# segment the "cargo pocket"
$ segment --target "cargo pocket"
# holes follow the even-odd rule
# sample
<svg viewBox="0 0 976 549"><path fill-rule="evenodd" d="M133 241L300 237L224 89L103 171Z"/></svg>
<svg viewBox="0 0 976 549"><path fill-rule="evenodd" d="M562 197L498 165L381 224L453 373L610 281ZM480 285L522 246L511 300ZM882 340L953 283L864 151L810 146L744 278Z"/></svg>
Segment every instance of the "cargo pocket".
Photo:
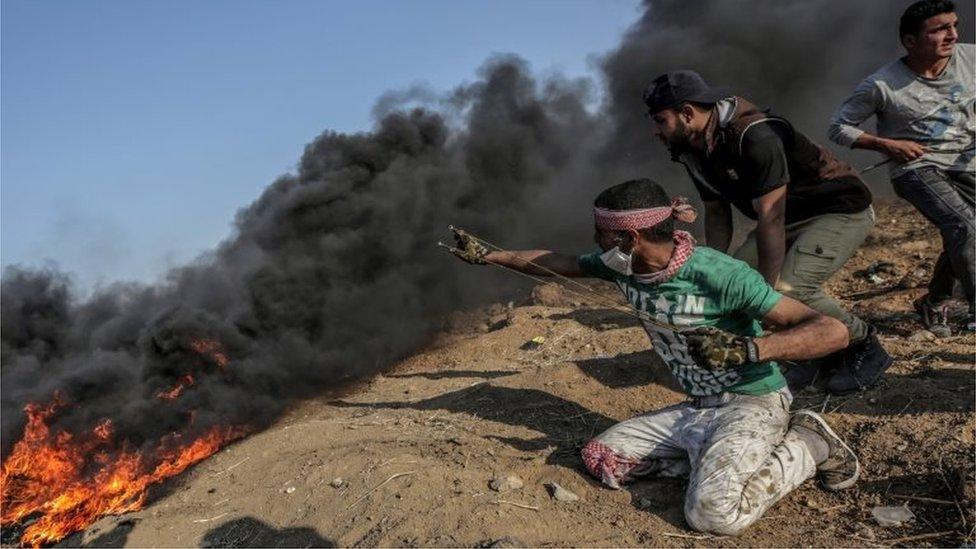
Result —
<svg viewBox="0 0 976 549"><path fill-rule="evenodd" d="M831 276L835 270L836 251L824 247L820 244L811 245L803 244L796 246L793 273L796 281L810 283L818 287Z"/></svg>

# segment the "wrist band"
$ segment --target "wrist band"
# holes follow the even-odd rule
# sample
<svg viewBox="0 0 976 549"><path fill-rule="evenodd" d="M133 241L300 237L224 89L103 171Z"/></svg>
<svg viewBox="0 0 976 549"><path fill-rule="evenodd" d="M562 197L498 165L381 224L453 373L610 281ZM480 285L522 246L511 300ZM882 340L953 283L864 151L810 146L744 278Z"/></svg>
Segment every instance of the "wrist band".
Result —
<svg viewBox="0 0 976 549"><path fill-rule="evenodd" d="M752 337L745 337L745 344L747 355L749 362L754 363L759 362L759 354L758 347Z"/></svg>

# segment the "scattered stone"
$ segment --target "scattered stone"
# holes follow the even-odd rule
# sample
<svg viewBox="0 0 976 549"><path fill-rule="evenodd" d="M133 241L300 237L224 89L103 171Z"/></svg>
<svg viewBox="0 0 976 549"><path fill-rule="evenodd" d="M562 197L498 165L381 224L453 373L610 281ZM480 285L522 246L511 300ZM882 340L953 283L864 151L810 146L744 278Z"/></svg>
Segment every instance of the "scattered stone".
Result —
<svg viewBox="0 0 976 549"><path fill-rule="evenodd" d="M529 546L526 543L519 539L511 536L505 536L496 540L488 542L482 545L482 547L503 549L501 548L524 548Z"/></svg>
<svg viewBox="0 0 976 549"><path fill-rule="evenodd" d="M879 273L884 273L893 274L896 272L895 268L895 264L887 261L875 261L868 266L864 271L868 275Z"/></svg>
<svg viewBox="0 0 976 549"><path fill-rule="evenodd" d="M876 274L872 274L867 277L867 279L873 284L882 284L885 282L885 278L882 277Z"/></svg>
<svg viewBox="0 0 976 549"><path fill-rule="evenodd" d="M295 492L296 488L294 486L290 486L285 489L285 493L287 494L291 494Z"/></svg>
<svg viewBox="0 0 976 549"><path fill-rule="evenodd" d="M950 475L950 482L954 485L956 497L964 504L964 507L971 509L976 498L976 472L969 465L962 465L954 469Z"/></svg>
<svg viewBox="0 0 976 549"><path fill-rule="evenodd" d="M643 509L648 509L652 507L654 502L650 499L645 497L641 497L638 502L638 508Z"/></svg>
<svg viewBox="0 0 976 549"><path fill-rule="evenodd" d="M330 486L337 489L343 487L345 483L345 480L341 477L336 477L330 482Z"/></svg>
<svg viewBox="0 0 976 549"><path fill-rule="evenodd" d="M531 350L538 349L545 341L545 336L537 336L519 346L521 350Z"/></svg>
<svg viewBox="0 0 976 549"><path fill-rule="evenodd" d="M549 482L545 484L552 498L559 501L568 502L578 501L580 497L568 490L564 488L555 482Z"/></svg>
<svg viewBox="0 0 976 549"><path fill-rule="evenodd" d="M908 337L909 341L917 342L928 341L933 341L938 338L934 333L926 329L922 329L915 332Z"/></svg>
<svg viewBox="0 0 976 549"><path fill-rule="evenodd" d="M856 530L856 534L860 537L867 540L872 540L872 541L876 539L876 535L871 527L865 524L860 524L859 528Z"/></svg>
<svg viewBox="0 0 976 549"><path fill-rule="evenodd" d="M914 241L904 242L898 245L900 249L910 252L915 252L919 254L923 251L925 251L931 248L930 244L924 240L916 240Z"/></svg>
<svg viewBox="0 0 976 549"><path fill-rule="evenodd" d="M878 399L874 397L872 397L868 399L868 403L873 405L878 403Z"/></svg>
<svg viewBox="0 0 976 549"><path fill-rule="evenodd" d="M573 301L573 296L557 283L540 284L534 287L531 294L531 300L534 305L540 305L550 307L570 307Z"/></svg>
<svg viewBox="0 0 976 549"><path fill-rule="evenodd" d="M908 448L908 444L904 442L895 447L898 452L904 451Z"/></svg>
<svg viewBox="0 0 976 549"><path fill-rule="evenodd" d="M500 314L494 315L488 320L489 327L489 331L495 331L506 327L509 325L510 319L508 312Z"/></svg>
<svg viewBox="0 0 976 549"><path fill-rule="evenodd" d="M874 519L883 527L891 527L898 526L915 518L915 516L907 506L903 505L901 506L884 506L874 507L871 512Z"/></svg>
<svg viewBox="0 0 976 549"><path fill-rule="evenodd" d="M517 476L513 474L497 474L489 481L489 488L497 492L507 492L513 490L517 490L522 488L524 484L522 480Z"/></svg>

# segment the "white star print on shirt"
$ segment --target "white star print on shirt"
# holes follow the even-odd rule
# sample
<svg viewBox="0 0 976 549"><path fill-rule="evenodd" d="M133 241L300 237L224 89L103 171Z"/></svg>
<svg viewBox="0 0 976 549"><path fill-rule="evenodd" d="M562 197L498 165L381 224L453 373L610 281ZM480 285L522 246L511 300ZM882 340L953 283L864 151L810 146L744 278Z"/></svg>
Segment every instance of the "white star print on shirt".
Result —
<svg viewBox="0 0 976 549"><path fill-rule="evenodd" d="M660 295L657 300L653 301L655 308L655 317L659 320L667 322L671 307L671 303L666 299L664 295Z"/></svg>

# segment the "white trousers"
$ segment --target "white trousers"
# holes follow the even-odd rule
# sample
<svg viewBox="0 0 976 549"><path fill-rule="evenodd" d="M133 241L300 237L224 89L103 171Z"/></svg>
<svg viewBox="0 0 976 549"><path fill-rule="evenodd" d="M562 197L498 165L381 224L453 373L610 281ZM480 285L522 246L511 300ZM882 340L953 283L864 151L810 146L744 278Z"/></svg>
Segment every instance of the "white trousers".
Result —
<svg viewBox="0 0 976 549"><path fill-rule="evenodd" d="M608 486L618 488L622 484L647 475L688 477L689 481L684 508L686 520L694 530L721 535L736 535L757 520L773 504L817 472L815 462L805 442L789 429L791 394L786 387L779 391L761 396L724 393L710 397L703 397L638 416L615 425L588 443L582 453L588 470Z"/></svg>

